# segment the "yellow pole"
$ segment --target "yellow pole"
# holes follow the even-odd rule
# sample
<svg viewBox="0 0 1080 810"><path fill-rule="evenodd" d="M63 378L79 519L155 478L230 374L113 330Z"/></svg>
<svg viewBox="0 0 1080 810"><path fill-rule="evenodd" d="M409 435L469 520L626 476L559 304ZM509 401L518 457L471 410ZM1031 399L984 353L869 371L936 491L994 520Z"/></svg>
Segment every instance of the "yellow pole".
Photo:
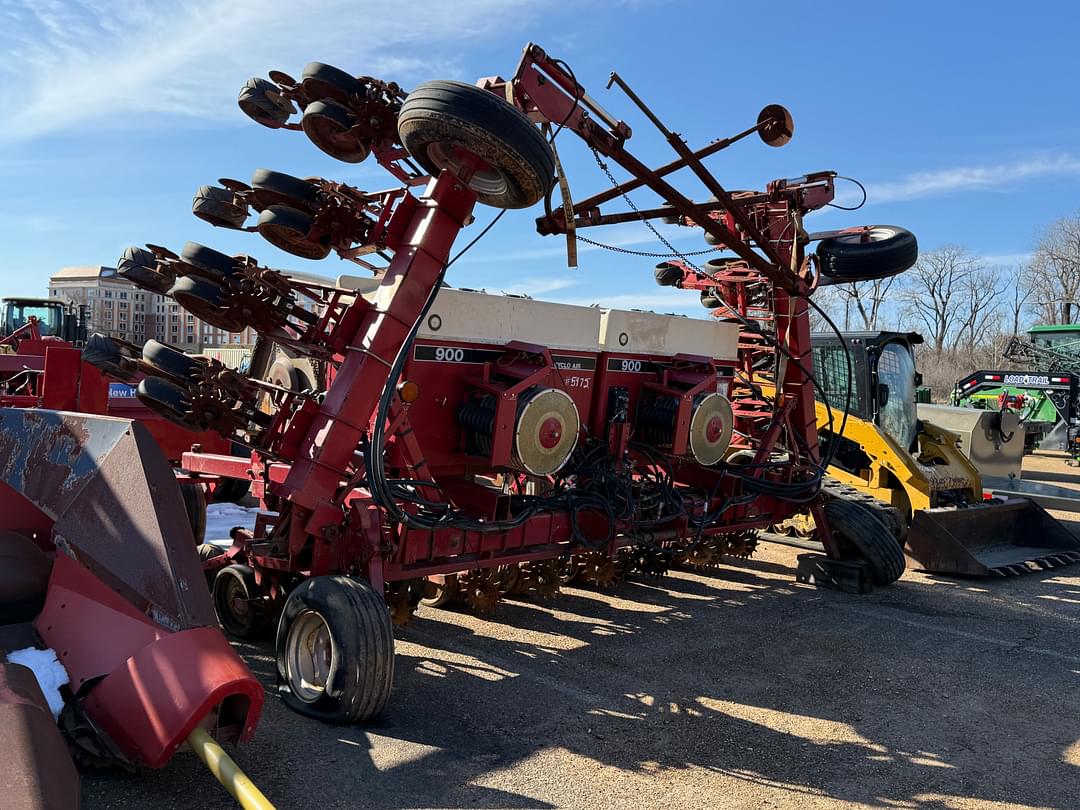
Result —
<svg viewBox="0 0 1080 810"><path fill-rule="evenodd" d="M195 728L187 738L188 743L217 779L245 810L276 810L270 802L215 740L202 728Z"/></svg>

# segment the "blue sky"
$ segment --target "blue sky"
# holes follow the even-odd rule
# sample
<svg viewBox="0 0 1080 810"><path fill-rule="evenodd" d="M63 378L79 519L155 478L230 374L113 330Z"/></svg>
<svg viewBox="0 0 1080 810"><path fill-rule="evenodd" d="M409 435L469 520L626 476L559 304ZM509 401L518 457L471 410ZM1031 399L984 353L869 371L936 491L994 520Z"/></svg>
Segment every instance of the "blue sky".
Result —
<svg viewBox="0 0 1080 810"><path fill-rule="evenodd" d="M747 139L708 161L728 189L761 188L768 180L826 168L859 178L869 188L870 202L859 212L826 211L806 221L811 230L879 222L911 228L925 250L952 241L1002 266L1024 260L1042 226L1080 208L1080 117L1075 64L1080 15L1076 3L1045 2L1024 14L1015 3L868 3L473 0L403 4L373 0L178 2L0 0L0 99L6 114L0 137L0 295L44 295L49 274L65 265L114 263L125 245L152 242L178 248L189 239L229 252L247 252L268 265L336 276L356 269L334 258L314 263L279 252L256 235L217 230L189 215L195 187L223 176L247 180L256 167L329 177L372 189L390 185L373 161L355 167L326 158L299 133L267 130L249 121L235 105L236 92L247 78L275 68L295 75L312 59L412 86L432 77L464 80L513 71L521 47L531 39L568 62L593 96L635 129L630 145L647 163L667 163L674 155L618 92L603 90L609 70L617 70L665 121L696 147L747 127L766 103L782 102L795 116L795 138L781 150ZM692 294L658 288L651 279L655 259L628 257L582 246L579 269L567 269L561 238L535 235L533 211L512 212L452 270L451 284L532 294L555 300L703 314ZM559 146L577 197L609 187L582 144L564 135ZM642 250L663 250L643 225L591 230L589 237ZM681 251L705 247L698 234L672 229ZM706 196L693 179L679 175L688 195ZM639 206L656 202L648 192L639 192ZM495 212L481 208L479 226Z"/></svg>

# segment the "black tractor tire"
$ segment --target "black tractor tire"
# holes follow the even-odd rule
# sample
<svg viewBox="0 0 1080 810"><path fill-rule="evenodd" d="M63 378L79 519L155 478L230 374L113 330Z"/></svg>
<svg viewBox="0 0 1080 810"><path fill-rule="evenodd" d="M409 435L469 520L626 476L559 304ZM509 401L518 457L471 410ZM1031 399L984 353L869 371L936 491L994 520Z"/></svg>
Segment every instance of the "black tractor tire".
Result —
<svg viewBox="0 0 1080 810"><path fill-rule="evenodd" d="M855 487L843 483L837 479L827 476L822 483L822 491L830 498L856 501L872 512L892 532L902 549L905 544L909 526L908 525L907 509L902 510Z"/></svg>
<svg viewBox="0 0 1080 810"><path fill-rule="evenodd" d="M194 242L187 242L182 249L180 256L181 261L194 268L214 280L224 280L236 275L239 263L238 259Z"/></svg>
<svg viewBox="0 0 1080 810"><path fill-rule="evenodd" d="M425 593L430 591L431 595L422 597L419 604L426 607L437 608L442 608L455 601L461 590L457 576L452 574L446 576L444 582L440 583L429 579L425 584Z"/></svg>
<svg viewBox="0 0 1080 810"><path fill-rule="evenodd" d="M237 503L244 499L248 494L250 490L250 481L240 479L228 478L224 478L218 481L213 491L213 502L218 503Z"/></svg>
<svg viewBox="0 0 1080 810"><path fill-rule="evenodd" d="M165 294L171 285L174 279L171 274L163 272L158 268L157 259L151 251L141 248L132 246L125 249L117 263L117 275L133 283L139 288L160 294Z"/></svg>
<svg viewBox="0 0 1080 810"><path fill-rule="evenodd" d="M364 84L347 72L333 66L318 62L311 62L304 67L301 78L305 91L309 98L317 98L328 97L344 103L350 96L356 96L364 92Z"/></svg>
<svg viewBox="0 0 1080 810"><path fill-rule="evenodd" d="M281 612L276 635L276 658L280 691L286 706L302 714L332 723L357 723L371 721L383 711L391 693L394 665L394 643L391 620L383 594L377 592L367 581L343 576L321 576L305 580L291 592ZM319 662L313 645L320 641L327 649ZM320 667L320 675L309 677L305 666ZM302 692L294 691L289 685L299 683ZM310 648L313 654L305 657L304 650Z"/></svg>
<svg viewBox="0 0 1080 810"><path fill-rule="evenodd" d="M559 572L558 576L560 584L567 586L572 584L579 579L584 571L584 567L578 558L572 556L560 562Z"/></svg>
<svg viewBox="0 0 1080 810"><path fill-rule="evenodd" d="M331 246L323 241L312 241L307 238L313 222L312 217L303 211L285 205L275 205L267 208L260 214L257 227L260 235L274 246L293 255L312 260L320 260L326 258L331 250Z"/></svg>
<svg viewBox="0 0 1080 810"><path fill-rule="evenodd" d="M825 514L831 531L840 548L841 554L845 559L861 560L869 564L875 584L883 586L893 583L903 575L906 565L904 553L892 532L872 511L858 502L838 499L825 503Z"/></svg>
<svg viewBox="0 0 1080 810"><path fill-rule="evenodd" d="M198 545L196 549L200 562L205 562L225 554L225 550L215 545L204 542ZM208 584L212 587L212 580Z"/></svg>
<svg viewBox="0 0 1080 810"><path fill-rule="evenodd" d="M180 482L180 489L185 508L192 531L195 547L204 543L207 519L207 507L204 488L200 484Z"/></svg>
<svg viewBox="0 0 1080 810"><path fill-rule="evenodd" d="M267 169L256 169L252 174L251 187L257 191L270 192L280 198L280 202L293 207L309 210L318 202L319 187L310 181L280 172Z"/></svg>
<svg viewBox="0 0 1080 810"><path fill-rule="evenodd" d="M874 225L864 234L848 234L821 240L816 248L821 274L843 282L854 282L888 277L905 271L916 263L918 256L917 238L909 231L898 226Z"/></svg>
<svg viewBox="0 0 1080 810"><path fill-rule="evenodd" d="M706 244L713 247L717 247L721 246L720 240L711 233L707 231L703 231L703 237Z"/></svg>
<svg viewBox="0 0 1080 810"><path fill-rule="evenodd" d="M218 570L213 582L211 594L214 607L220 626L228 635L241 639L252 640L265 636L267 630L260 592L253 569L246 565L233 563Z"/></svg>
<svg viewBox="0 0 1080 810"><path fill-rule="evenodd" d="M304 132L315 146L330 156L347 163L361 163L370 153L370 148L353 129L357 122L348 108L331 98L323 98L306 105L301 123Z"/></svg>
<svg viewBox="0 0 1080 810"><path fill-rule="evenodd" d="M262 78L252 78L247 81L240 91L238 97L238 105L245 114L258 123L269 128L281 128L295 110L293 103L280 96L278 87L274 83Z"/></svg>
<svg viewBox="0 0 1080 810"><path fill-rule="evenodd" d="M190 420L191 413L190 403L184 390L170 381L159 377L145 377L138 385L136 392L137 398L150 409L164 418L190 430L195 429Z"/></svg>
<svg viewBox="0 0 1080 810"><path fill-rule="evenodd" d="M278 356L268 373L266 379L273 384L286 389L298 392L315 389L316 385L309 372L311 370L310 365L307 361L294 359L286 356ZM302 365L307 365L306 369Z"/></svg>
<svg viewBox="0 0 1080 810"><path fill-rule="evenodd" d="M700 294L700 300L702 305L708 309L715 309L720 307L723 305L723 301L717 296L716 296L714 291L710 289L711 290L702 290Z"/></svg>
<svg viewBox="0 0 1080 810"><path fill-rule="evenodd" d="M668 262L662 262L656 265L654 272L654 277L658 285L663 286L676 286L683 280L683 272L681 268Z"/></svg>
<svg viewBox="0 0 1080 810"><path fill-rule="evenodd" d="M661 221L666 224L679 225L682 221L682 215L675 212L674 214L661 217ZM663 203L660 208L673 209L674 207L671 203Z"/></svg>
<svg viewBox="0 0 1080 810"><path fill-rule="evenodd" d="M200 319L216 327L231 333L242 332L247 324L227 309L227 296L221 284L205 279L192 276L183 276L176 279L168 294L179 304Z"/></svg>
<svg viewBox="0 0 1080 810"><path fill-rule="evenodd" d="M215 186L203 185L197 190L192 203L192 214L213 226L234 229L242 229L248 216L247 204L240 201L234 192L228 189Z"/></svg>
<svg viewBox="0 0 1080 810"><path fill-rule="evenodd" d="M527 208L545 197L554 185L555 164L551 148L537 127L519 110L497 95L472 85L454 81L431 81L420 85L406 98L399 113L398 131L401 142L418 163L434 177L444 169L456 172L462 168L461 151L480 157L488 165L474 173L468 184L482 203L504 209Z"/></svg>
<svg viewBox="0 0 1080 810"><path fill-rule="evenodd" d="M165 374L181 381L193 381L198 378L202 370L202 365L196 358L170 346L151 339L144 344L142 351L143 360L161 371Z"/></svg>
<svg viewBox="0 0 1080 810"><path fill-rule="evenodd" d="M235 478L221 478L216 484L212 493L212 500L216 503L238 503L249 494L251 481ZM238 442L231 442L230 455L239 458L249 459L251 455L251 450Z"/></svg>
<svg viewBox="0 0 1080 810"><path fill-rule="evenodd" d="M83 349L82 359L108 376L121 380L130 381L134 380L134 374L125 371L122 366L123 355L118 345L113 339L98 333L94 333L89 336Z"/></svg>
<svg viewBox="0 0 1080 810"><path fill-rule="evenodd" d="M718 273L725 271L731 262L731 259L716 258L712 258L705 263L703 270L710 275L714 276Z"/></svg>

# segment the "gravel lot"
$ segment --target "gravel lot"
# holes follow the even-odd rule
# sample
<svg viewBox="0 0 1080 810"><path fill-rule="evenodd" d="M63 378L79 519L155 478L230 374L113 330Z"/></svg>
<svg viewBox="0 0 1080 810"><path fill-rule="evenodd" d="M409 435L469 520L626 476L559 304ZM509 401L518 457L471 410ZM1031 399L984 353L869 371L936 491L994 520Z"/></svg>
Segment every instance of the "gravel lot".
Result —
<svg viewBox="0 0 1080 810"><path fill-rule="evenodd" d="M506 601L490 619L459 611L423 609L398 636L395 693L385 719L375 728L329 727L301 718L270 697L255 742L233 750L236 758L279 808L610 808L793 808L846 807L947 808L1080 807L1080 566L1003 580L952 580L911 572L893 587L856 597L795 584L795 549L764 545L752 561L703 575L676 572L656 585L629 581L608 592L568 588L552 602ZM98 775L84 779L85 809L235 807L193 754L181 753L164 771ZM1080 477L1059 458L1033 458L1031 475L1059 485ZM273 664L269 644L239 647L258 676L271 685Z"/></svg>

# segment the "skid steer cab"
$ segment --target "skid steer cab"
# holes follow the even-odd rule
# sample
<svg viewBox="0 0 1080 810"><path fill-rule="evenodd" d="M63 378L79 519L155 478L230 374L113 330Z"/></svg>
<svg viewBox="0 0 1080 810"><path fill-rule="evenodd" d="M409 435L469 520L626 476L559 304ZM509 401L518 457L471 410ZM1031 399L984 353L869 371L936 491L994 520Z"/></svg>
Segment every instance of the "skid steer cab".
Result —
<svg viewBox="0 0 1080 810"><path fill-rule="evenodd" d="M917 417L916 389L922 378L916 369L913 347L923 342L918 333L877 331L812 334L813 369L832 410L832 420L818 393L817 418L821 440L827 448L835 447L826 487L841 497L872 498L883 522L894 527L908 557L925 570L941 573L972 575L1006 575L1073 562L1080 543L1042 508L1027 499L984 500L980 474L962 449L961 436L930 420Z"/></svg>

